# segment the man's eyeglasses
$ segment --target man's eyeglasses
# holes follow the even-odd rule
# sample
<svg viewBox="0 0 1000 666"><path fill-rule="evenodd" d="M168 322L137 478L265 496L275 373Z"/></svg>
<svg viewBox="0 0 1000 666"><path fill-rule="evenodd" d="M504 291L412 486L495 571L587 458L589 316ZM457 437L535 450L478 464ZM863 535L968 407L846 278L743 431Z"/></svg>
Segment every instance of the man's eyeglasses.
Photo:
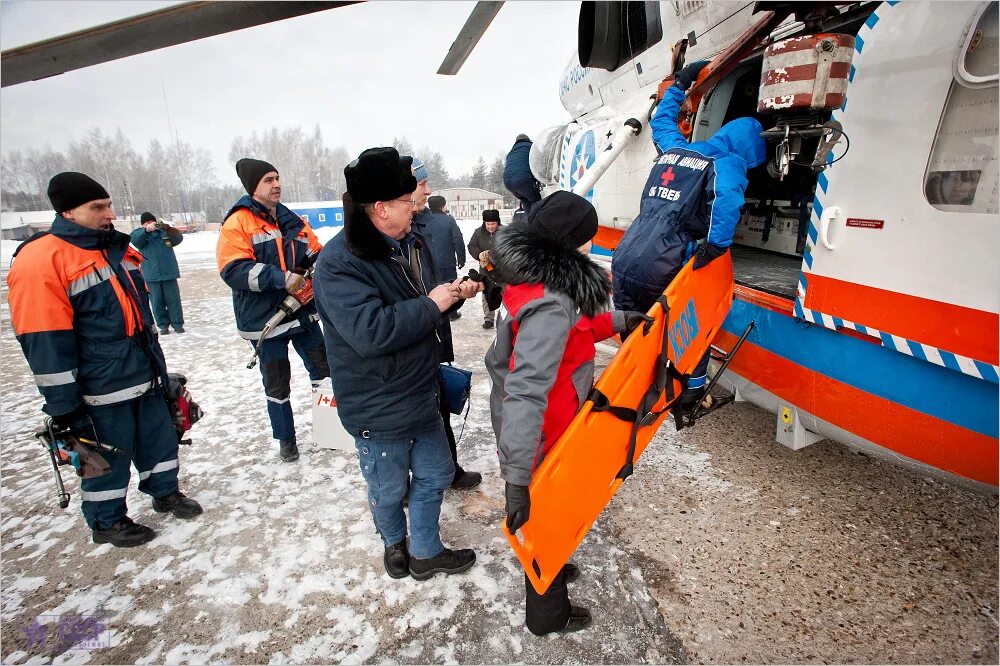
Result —
<svg viewBox="0 0 1000 666"><path fill-rule="evenodd" d="M401 202L409 204L410 206L414 206L415 205L415 201L412 197L408 197L406 198L400 198L389 200L392 201Z"/></svg>

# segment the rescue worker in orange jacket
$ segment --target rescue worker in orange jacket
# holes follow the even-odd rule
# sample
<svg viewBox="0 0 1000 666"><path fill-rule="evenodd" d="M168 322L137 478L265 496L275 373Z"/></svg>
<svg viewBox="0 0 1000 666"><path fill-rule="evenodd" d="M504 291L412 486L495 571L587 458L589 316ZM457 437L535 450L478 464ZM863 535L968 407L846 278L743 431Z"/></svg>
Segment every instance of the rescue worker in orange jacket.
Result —
<svg viewBox="0 0 1000 666"><path fill-rule="evenodd" d="M322 247L309 224L281 203L280 177L276 168L265 161L245 158L236 162L236 171L247 193L230 210L221 229L217 249L217 263L222 278L232 290L236 323L239 335L255 346L260 338L266 323L276 312L284 299L306 287L305 272L311 268ZM315 304L311 301L300 307L291 319L286 319L268 333L260 348L260 366L273 438L279 440L279 455L282 461L291 462L299 458L290 398L290 367L288 356L289 341L302 359L315 389L330 373Z"/></svg>
<svg viewBox="0 0 1000 666"><path fill-rule="evenodd" d="M140 474L139 490L153 497L153 510L189 519L203 512L199 504L178 491L178 436L166 400L167 370L147 298L147 289L140 270L142 256L129 246L129 236L113 229L114 214L106 188L82 173L66 172L53 176L46 192L57 214L49 232L33 237L19 247L7 277L12 325L45 403L43 408L57 429L93 426L98 441L121 450L119 454L103 454L111 468L109 473L81 480L82 510L95 542L130 548L154 539L153 529L133 522L127 515L126 499L132 462Z"/></svg>

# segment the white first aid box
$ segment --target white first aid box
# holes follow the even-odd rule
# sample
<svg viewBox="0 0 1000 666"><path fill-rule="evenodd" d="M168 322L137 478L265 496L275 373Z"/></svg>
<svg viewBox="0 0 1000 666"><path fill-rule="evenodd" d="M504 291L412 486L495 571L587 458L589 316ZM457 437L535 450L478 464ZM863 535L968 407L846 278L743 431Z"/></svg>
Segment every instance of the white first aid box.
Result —
<svg viewBox="0 0 1000 666"><path fill-rule="evenodd" d="M352 453L357 451L354 438L343 426L339 417L335 396L330 390L321 389L313 391L312 416L314 441L320 448L341 450Z"/></svg>

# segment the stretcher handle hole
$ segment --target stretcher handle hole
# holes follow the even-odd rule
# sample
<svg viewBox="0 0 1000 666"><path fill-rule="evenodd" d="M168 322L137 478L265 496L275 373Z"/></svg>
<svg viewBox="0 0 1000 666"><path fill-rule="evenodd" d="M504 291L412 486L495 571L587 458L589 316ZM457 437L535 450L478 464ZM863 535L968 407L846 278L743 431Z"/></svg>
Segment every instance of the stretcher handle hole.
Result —
<svg viewBox="0 0 1000 666"><path fill-rule="evenodd" d="M537 577L541 578L541 571L536 559L532 558L532 568L535 573Z"/></svg>

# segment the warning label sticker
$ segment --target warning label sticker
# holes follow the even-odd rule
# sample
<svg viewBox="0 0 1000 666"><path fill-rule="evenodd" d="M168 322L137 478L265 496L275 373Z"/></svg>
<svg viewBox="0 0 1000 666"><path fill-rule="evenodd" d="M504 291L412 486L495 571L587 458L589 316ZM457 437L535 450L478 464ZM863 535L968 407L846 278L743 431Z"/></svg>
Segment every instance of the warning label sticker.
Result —
<svg viewBox="0 0 1000 666"><path fill-rule="evenodd" d="M848 218L846 221L846 226L851 227L855 227L875 229L883 229L885 220L856 218Z"/></svg>

